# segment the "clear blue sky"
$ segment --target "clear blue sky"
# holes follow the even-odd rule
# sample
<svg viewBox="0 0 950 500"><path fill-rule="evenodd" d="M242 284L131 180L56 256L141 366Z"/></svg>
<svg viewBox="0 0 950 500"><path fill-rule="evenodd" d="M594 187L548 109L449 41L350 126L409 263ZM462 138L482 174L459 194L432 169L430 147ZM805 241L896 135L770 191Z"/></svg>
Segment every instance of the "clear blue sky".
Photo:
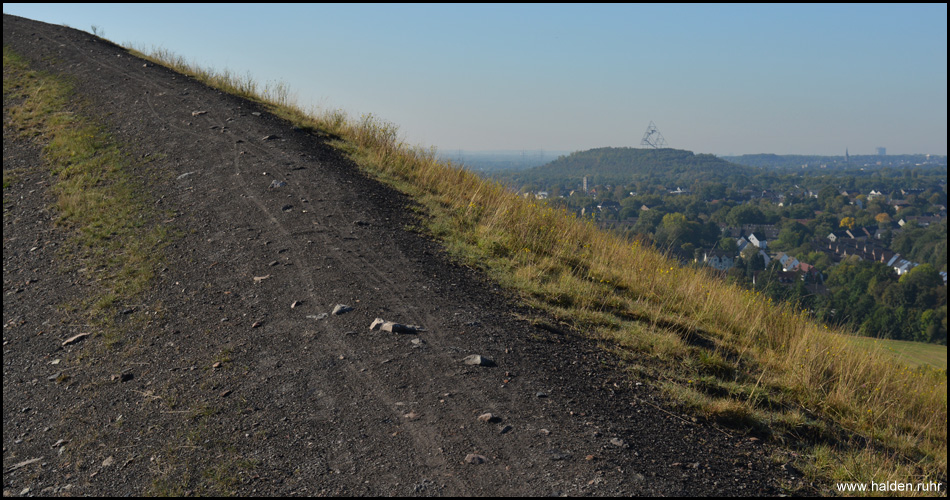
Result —
<svg viewBox="0 0 950 500"><path fill-rule="evenodd" d="M446 151L519 149L580 150L605 146L638 146L651 119L672 147L722 155L757 153L796 154L874 154L876 147L886 147L889 154L920 153L947 155L947 5L677 5L267 5L4 4L3 12L89 31L94 24L113 42L140 47L160 46L203 66L251 74L258 82L283 81L290 85L301 105L346 110L352 115L371 113L397 125L405 142Z"/></svg>

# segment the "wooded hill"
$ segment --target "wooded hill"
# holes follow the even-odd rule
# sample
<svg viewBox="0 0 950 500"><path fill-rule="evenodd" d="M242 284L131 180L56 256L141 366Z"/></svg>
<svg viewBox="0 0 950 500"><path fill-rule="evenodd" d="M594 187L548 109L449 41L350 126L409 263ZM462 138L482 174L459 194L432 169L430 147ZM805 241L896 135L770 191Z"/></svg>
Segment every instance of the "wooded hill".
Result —
<svg viewBox="0 0 950 500"><path fill-rule="evenodd" d="M758 169L729 163L710 154L695 154L691 151L672 149L649 149L622 147L606 147L571 153L545 165L518 172L495 175L495 179L513 184L527 184L539 182L575 184L587 175L589 185L603 185L610 184L623 185L654 179L665 184L677 184L687 187L696 181L711 180L727 183L731 177L748 176L760 173Z"/></svg>

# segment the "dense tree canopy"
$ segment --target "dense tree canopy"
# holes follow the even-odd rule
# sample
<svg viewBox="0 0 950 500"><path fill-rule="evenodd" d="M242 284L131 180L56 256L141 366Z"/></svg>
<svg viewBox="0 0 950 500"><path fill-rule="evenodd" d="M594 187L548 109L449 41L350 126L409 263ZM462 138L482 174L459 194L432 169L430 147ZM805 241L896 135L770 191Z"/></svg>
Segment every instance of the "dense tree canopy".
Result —
<svg viewBox="0 0 950 500"><path fill-rule="evenodd" d="M833 293L821 298L817 306L822 318L831 322L850 326L869 336L906 340L934 342L946 344L947 337L946 316L946 286L942 286L942 280L932 265L924 264L918 266L899 278L891 269L881 263L847 259L831 270L827 282Z"/></svg>

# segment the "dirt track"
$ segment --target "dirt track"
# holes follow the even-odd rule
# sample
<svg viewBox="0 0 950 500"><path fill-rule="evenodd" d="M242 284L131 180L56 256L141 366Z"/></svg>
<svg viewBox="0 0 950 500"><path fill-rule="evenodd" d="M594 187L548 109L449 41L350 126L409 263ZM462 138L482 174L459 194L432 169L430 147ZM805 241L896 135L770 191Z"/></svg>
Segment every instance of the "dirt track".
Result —
<svg viewBox="0 0 950 500"><path fill-rule="evenodd" d="M435 243L405 227L419 225L406 197L361 175L355 165L314 136L278 120L256 106L140 60L84 32L4 15L3 41L38 69L73 77L77 90L134 157L160 158L142 166L155 209L175 215L166 222L182 234L166 252L164 268L149 293L123 317L156 313L117 348L104 349L99 338L62 348L61 341L81 331L57 306L88 287L81 276L60 272L55 249L66 237L52 222L49 173L39 160L39 146L10 134L4 121L4 170L16 166L28 172L4 191L3 430L4 494L135 495L150 493L348 495L776 495L797 481L762 443L670 411L650 380L629 380L613 357L578 335L543 330L520 318L536 317L474 271L454 264ZM397 334L367 329L375 317L425 327L418 334ZM472 353L490 357L498 366L469 366L461 361ZM337 303L354 307L349 313L319 318ZM63 369L72 374L65 383L47 378ZM497 417L492 423L476 419L488 411ZM466 463L471 454L484 456L485 463Z"/></svg>

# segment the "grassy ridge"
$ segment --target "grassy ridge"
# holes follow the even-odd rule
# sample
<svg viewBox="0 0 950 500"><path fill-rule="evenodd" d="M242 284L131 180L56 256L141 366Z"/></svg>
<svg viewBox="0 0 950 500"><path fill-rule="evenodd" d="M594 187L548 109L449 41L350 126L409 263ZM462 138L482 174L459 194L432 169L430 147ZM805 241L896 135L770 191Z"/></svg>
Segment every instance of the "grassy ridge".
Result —
<svg viewBox="0 0 950 500"><path fill-rule="evenodd" d="M947 406L946 371L908 367L883 350L858 346L809 321L803 313L712 278L706 272L682 268L668 256L605 232L536 201L527 200L436 157L434 150L407 146L399 140L396 127L368 115L353 120L341 111L317 112L297 108L284 85L267 86L261 92L250 79L209 72L159 50L151 58L216 87L269 105L273 112L306 129L340 138L335 145L356 160L365 171L407 193L428 209L428 230L462 261L479 266L502 285L518 292L527 303L551 314L560 321L603 340L606 347L629 357L631 372L657 377L671 395L700 415L767 435L797 450L803 458L799 465L818 480L867 482L945 480L947 456L946 436Z"/></svg>

